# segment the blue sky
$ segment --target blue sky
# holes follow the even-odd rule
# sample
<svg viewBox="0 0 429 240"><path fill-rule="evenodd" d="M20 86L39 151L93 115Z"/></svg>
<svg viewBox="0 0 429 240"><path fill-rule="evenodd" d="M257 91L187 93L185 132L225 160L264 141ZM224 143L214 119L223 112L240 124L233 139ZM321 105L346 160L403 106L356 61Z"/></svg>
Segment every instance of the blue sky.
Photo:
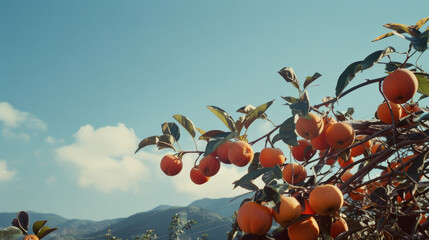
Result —
<svg viewBox="0 0 429 240"><path fill-rule="evenodd" d="M242 191L232 189L232 182L240 177L246 170L222 165L220 173L203 186L193 186L188 177L194 155L185 157L185 167L180 175L168 178L159 170L159 161L168 150L158 150L148 147L134 156L133 152L142 138L161 134L160 123L173 120L172 115L181 114L188 117L202 130L227 129L205 106L210 105L221 107L236 118L240 115L234 111L247 104L257 105L277 99L267 113L275 123L280 123L291 115L280 96L297 96L297 92L278 75L277 71L286 66L293 67L301 82L316 71L323 75L309 91L311 104L319 103L323 97L333 95L338 76L348 65L390 45L401 51L407 50L408 42L395 36L372 44L371 39L389 31L382 24L393 22L412 24L427 15L427 6L421 6L423 1L410 1L406 4L413 7L413 11L406 11L403 1L362 1L352 4L345 1L190 1L128 1L50 1L0 1L0 170L1 212L15 212L21 210L56 213L68 218L101 219L123 217L164 204L182 206L202 197L222 197L239 195ZM357 118L372 118L381 97L375 87L368 87L365 91L357 92L344 98L336 108L342 111L354 105ZM358 75L351 85L383 75L382 67L376 67ZM249 130L249 139L256 139L271 127L259 119ZM182 128L181 148L192 149L193 143ZM425 57L419 61L424 65L429 60ZM280 146L289 155L285 144Z"/></svg>

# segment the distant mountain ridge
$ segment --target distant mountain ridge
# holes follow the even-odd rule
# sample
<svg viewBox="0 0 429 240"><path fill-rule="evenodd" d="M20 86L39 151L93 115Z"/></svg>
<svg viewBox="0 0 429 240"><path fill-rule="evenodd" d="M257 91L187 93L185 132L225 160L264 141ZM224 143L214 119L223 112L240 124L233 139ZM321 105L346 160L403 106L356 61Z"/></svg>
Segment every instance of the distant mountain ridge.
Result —
<svg viewBox="0 0 429 240"><path fill-rule="evenodd" d="M212 199L206 198L195 201L185 207L161 205L149 211L137 213L126 218L121 218L99 221L76 219L67 219L56 214L46 214L33 212L29 211L30 221L30 228L35 220L48 220L47 226L59 228L44 239L49 240L53 239L70 240L106 240L105 235L109 228L113 235L120 238L130 240L150 229L154 229L158 236L158 239L168 239L169 234L168 229L172 217L177 213L181 216L183 220L193 220L198 223L193 225L191 230L187 231L186 239L196 239L204 233L209 234L209 239L225 239L227 233L231 228L233 212L238 208L244 197L237 198L239 199L227 198ZM17 216L17 213L0 213L0 229L11 225L11 221Z"/></svg>

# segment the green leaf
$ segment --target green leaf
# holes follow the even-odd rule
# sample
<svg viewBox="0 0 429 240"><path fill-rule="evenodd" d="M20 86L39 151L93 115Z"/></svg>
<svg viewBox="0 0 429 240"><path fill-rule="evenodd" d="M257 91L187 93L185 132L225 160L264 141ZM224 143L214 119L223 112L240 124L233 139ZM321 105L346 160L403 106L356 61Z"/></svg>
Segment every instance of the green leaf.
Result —
<svg viewBox="0 0 429 240"><path fill-rule="evenodd" d="M172 117L181 124L188 132L194 139L196 134L195 130L195 127L192 121L190 120L186 117L182 115L177 114Z"/></svg>
<svg viewBox="0 0 429 240"><path fill-rule="evenodd" d="M282 97L283 99L287 101L287 102L292 104L294 103L298 103L300 102L298 98L293 97L289 96L285 97Z"/></svg>
<svg viewBox="0 0 429 240"><path fill-rule="evenodd" d="M396 31L398 33L407 33L413 36L415 35L415 33L413 29L409 26L404 24L392 23L388 23L390 24L384 24L383 26L392 30Z"/></svg>
<svg viewBox="0 0 429 240"><path fill-rule="evenodd" d="M217 116L231 131L236 131L235 123L231 116L225 111L222 109L218 107L214 106L207 106L207 108Z"/></svg>
<svg viewBox="0 0 429 240"><path fill-rule="evenodd" d="M291 117L286 120L286 121L282 123L279 129L279 133L281 138L283 142L289 145L295 146L299 145L297 141L297 135L295 131L295 118L298 115L295 115L295 117Z"/></svg>
<svg viewBox="0 0 429 240"><path fill-rule="evenodd" d="M395 52L395 50L394 48L389 46L383 50L381 50L374 52L366 57L362 62L361 65L362 71L371 67L376 63L382 59L384 57L389 55L390 54Z"/></svg>
<svg viewBox="0 0 429 240"><path fill-rule="evenodd" d="M428 41L429 37L429 30L426 30L426 31L419 35L414 37L410 37L404 36L405 39L409 40L412 44L414 49L420 52L424 52L427 48Z"/></svg>
<svg viewBox="0 0 429 240"><path fill-rule="evenodd" d="M244 106L238 109L236 112L238 112L242 113L247 114L256 108L252 105L247 105L245 106Z"/></svg>
<svg viewBox="0 0 429 240"><path fill-rule="evenodd" d="M254 155L254 156L250 164L249 163L248 172L252 172L256 170L261 166L260 163L259 159L260 153L261 152L256 152Z"/></svg>
<svg viewBox="0 0 429 240"><path fill-rule="evenodd" d="M413 27L413 28L418 30L422 26L429 20L429 17L425 17L427 18L420 19Z"/></svg>
<svg viewBox="0 0 429 240"><path fill-rule="evenodd" d="M287 81L285 82L289 82L301 92L298 79L295 74L293 69L290 67L285 67L278 71L278 73Z"/></svg>
<svg viewBox="0 0 429 240"><path fill-rule="evenodd" d="M219 146L233 138L237 137L238 136L236 132L223 132L213 136L212 139L215 139L208 142L205 149L204 156L206 156L210 154L219 147Z"/></svg>
<svg viewBox="0 0 429 240"><path fill-rule="evenodd" d="M424 95L429 96L429 76L428 74L416 73L415 74L416 78L417 76L418 84L418 92Z"/></svg>
<svg viewBox="0 0 429 240"><path fill-rule="evenodd" d="M18 228L14 226L10 226L5 228L1 230L0 231L0 239L3 240L14 240L22 236L24 236L23 235L22 231Z"/></svg>
<svg viewBox="0 0 429 240"><path fill-rule="evenodd" d="M260 176L265 173L272 170L272 168L262 168L248 173L242 177L238 180L234 182L234 188L236 188L238 186L242 186L242 185L252 181Z"/></svg>
<svg viewBox="0 0 429 240"><path fill-rule="evenodd" d="M263 180L265 184L269 184L272 181L276 179L282 179L283 177L282 171L279 165L277 163L272 169L272 170L267 172L263 175L262 180Z"/></svg>
<svg viewBox="0 0 429 240"><path fill-rule="evenodd" d="M390 32L385 34L384 34L372 40L372 42L373 42L386 38L391 36L394 35L394 32Z"/></svg>
<svg viewBox="0 0 429 240"><path fill-rule="evenodd" d="M343 72L340 76L337 82L336 89L336 95L337 97L342 93L345 88L355 76L355 74L361 70L362 64L361 66L362 61L358 61L349 65Z"/></svg>
<svg viewBox="0 0 429 240"><path fill-rule="evenodd" d="M168 134L164 134L164 135L159 136L159 141L157 143L158 149L170 148L176 151L176 150L173 145L174 143L174 137L172 135Z"/></svg>
<svg viewBox="0 0 429 240"><path fill-rule="evenodd" d="M272 139L271 141L273 144L280 140L281 140L281 138L280 134L276 134Z"/></svg>
<svg viewBox="0 0 429 240"><path fill-rule="evenodd" d="M239 117L235 123L236 129L238 134L239 133L240 133L244 125L246 119L246 115L243 115Z"/></svg>
<svg viewBox="0 0 429 240"><path fill-rule="evenodd" d="M36 221L33 225L32 229L34 233L34 234L38 235L37 234L40 230L47 222L47 220L43 220L45 221Z"/></svg>
<svg viewBox="0 0 429 240"><path fill-rule="evenodd" d="M289 104L290 109L291 107L292 115L304 116L307 116L310 109L310 105L307 91L306 91L302 94L301 94L300 98L299 98L297 103Z"/></svg>
<svg viewBox="0 0 429 240"><path fill-rule="evenodd" d="M321 73L316 72L316 73L312 75L314 76L308 76L305 81L303 86L304 88L305 89L306 89L308 85L309 85L323 75L319 74Z"/></svg>
<svg viewBox="0 0 429 240"><path fill-rule="evenodd" d="M158 143L159 137L157 136L150 136L152 137L148 137L144 139L140 142L136 151L134 152L136 153L141 149L146 146L151 145L156 145Z"/></svg>
<svg viewBox="0 0 429 240"><path fill-rule="evenodd" d="M36 235L39 239L41 239L49 234L54 231L58 229L56 228L50 228L46 226L41 229L40 230Z"/></svg>
<svg viewBox="0 0 429 240"><path fill-rule="evenodd" d="M161 125L162 129L162 133L165 134L169 134L173 136L176 142L177 141L180 139L180 130L177 124L173 122L166 122L162 124Z"/></svg>
<svg viewBox="0 0 429 240"><path fill-rule="evenodd" d="M385 70L388 72L393 72L393 71L398 69L400 68L408 68L413 66L415 65L408 63L404 63L406 64L402 67L403 63L395 61L394 61L387 63L385 66Z"/></svg>
<svg viewBox="0 0 429 240"><path fill-rule="evenodd" d="M274 101L273 99L272 101L268 102L257 107L246 115L246 119L244 123L245 128L248 128L250 125L252 123L258 118L271 106Z"/></svg>
<svg viewBox="0 0 429 240"><path fill-rule="evenodd" d="M202 134L199 138L199 140L203 140L208 141L213 137L221 133L224 133L224 131L218 130L212 130L208 131Z"/></svg>

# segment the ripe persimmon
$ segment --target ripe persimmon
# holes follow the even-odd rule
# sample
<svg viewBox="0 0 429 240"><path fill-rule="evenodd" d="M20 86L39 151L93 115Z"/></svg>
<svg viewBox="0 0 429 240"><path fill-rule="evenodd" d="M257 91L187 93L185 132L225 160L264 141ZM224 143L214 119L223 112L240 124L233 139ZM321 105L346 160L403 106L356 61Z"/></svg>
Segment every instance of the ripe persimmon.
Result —
<svg viewBox="0 0 429 240"><path fill-rule="evenodd" d="M364 153L366 149L370 150L373 144L371 140L372 139L370 139L352 148L351 149L351 156L355 157L360 155ZM367 137L368 136L362 135L357 135L355 139L355 144L357 141L361 141Z"/></svg>
<svg viewBox="0 0 429 240"><path fill-rule="evenodd" d="M39 240L39 239L36 235L30 234L31 235L27 235L22 239L25 240Z"/></svg>
<svg viewBox="0 0 429 240"><path fill-rule="evenodd" d="M319 235L319 227L316 221L313 217L309 217L309 218L303 220L295 223L289 226L288 229L288 235L290 240L317 240Z"/></svg>
<svg viewBox="0 0 429 240"><path fill-rule="evenodd" d="M353 163L354 161L354 159L351 155L347 161L340 157L337 159L339 160L337 160L340 166L340 167L344 168Z"/></svg>
<svg viewBox="0 0 429 240"><path fill-rule="evenodd" d="M166 154L162 159L160 163L161 170L167 175L169 176L173 176L177 175L181 171L183 167L183 163L181 159L178 157L174 155L170 154Z"/></svg>
<svg viewBox="0 0 429 240"><path fill-rule="evenodd" d="M263 167L274 167L276 164L281 165L285 162L286 159L281 149L277 148L265 148L260 152L259 159L260 162Z"/></svg>
<svg viewBox="0 0 429 240"><path fill-rule="evenodd" d="M274 209L273 212L273 216L275 221L280 225L284 227L301 216L302 209L300 204L298 200L294 197L290 197L282 195L281 194L281 199L278 214Z"/></svg>
<svg viewBox="0 0 429 240"><path fill-rule="evenodd" d="M384 102L378 106L377 111L377 115L378 119L384 123L388 124L392 124L393 123L392 119L392 115L393 113L393 119L395 120L395 124L399 120L402 113L402 109L401 105L395 103L389 102L391 103L385 102ZM392 111L392 114L391 113L389 109L389 104Z"/></svg>
<svg viewBox="0 0 429 240"><path fill-rule="evenodd" d="M344 201L342 193L338 187L332 184L326 184L324 185L320 185L314 188L310 193L309 198L309 202L312 209L319 215L324 216L330 215L334 213L339 210L342 206Z"/></svg>
<svg viewBox="0 0 429 240"><path fill-rule="evenodd" d="M324 150L329 148L330 146L327 142L325 136L327 128L328 128L333 124L337 122L334 119L327 117L325 118L324 119L324 126L322 131L320 135L314 138L310 139L310 142L314 149L320 150Z"/></svg>
<svg viewBox="0 0 429 240"><path fill-rule="evenodd" d="M297 121L296 122L296 131L298 135L308 140L314 138L318 136L322 133L323 129L324 123L323 119L319 115L312 113L309 112L307 116L305 117L299 117Z"/></svg>
<svg viewBox="0 0 429 240"><path fill-rule="evenodd" d="M405 117L409 115L409 113L413 113L421 111L423 111L424 110L415 103L406 103L401 107L403 108L402 111L401 118Z"/></svg>
<svg viewBox="0 0 429 240"><path fill-rule="evenodd" d="M310 159L313 155L315 151L312 146L307 140L303 139L299 140L298 141L298 145L296 146L292 146L291 151L293 157L298 161L305 161Z"/></svg>
<svg viewBox="0 0 429 240"><path fill-rule="evenodd" d="M199 170L198 165L197 167L193 167L190 172L190 177L192 182L199 185L206 183L206 182L211 178L206 176Z"/></svg>
<svg viewBox="0 0 429 240"><path fill-rule="evenodd" d="M210 155L203 157L200 161L198 167L201 172L204 176L211 177L215 175L219 172L220 168L220 163L219 159Z"/></svg>
<svg viewBox="0 0 429 240"><path fill-rule="evenodd" d="M372 147L371 148L371 153L374 154L381 151L385 150L385 148L384 144L383 144L379 142L380 143L374 143Z"/></svg>
<svg viewBox="0 0 429 240"><path fill-rule="evenodd" d="M254 152L251 146L247 142L243 141L235 141L237 142L233 142L229 148L228 155L228 157L232 164L233 164L240 167L246 166L248 163L252 161L254 156Z"/></svg>
<svg viewBox="0 0 429 240"><path fill-rule="evenodd" d="M373 182L366 185L366 192L369 196L372 192L374 192L375 189L382 187L384 187L383 183L379 182Z"/></svg>
<svg viewBox="0 0 429 240"><path fill-rule="evenodd" d="M222 144L216 149L217 151L217 156L219 160L223 163L227 164L231 164L231 163L228 156L229 147L231 146L232 142L229 141Z"/></svg>
<svg viewBox="0 0 429 240"><path fill-rule="evenodd" d="M355 133L353 128L350 124L342 122L338 122L331 125L327 130L325 136L327 142L332 148L339 149L344 149L351 145L354 141L355 137Z"/></svg>
<svg viewBox="0 0 429 240"><path fill-rule="evenodd" d="M248 201L243 204L239 209L236 219L239 226L242 231L249 234L260 235L264 235L270 230L272 223L272 211L271 209L256 202L252 201Z"/></svg>
<svg viewBox="0 0 429 240"><path fill-rule="evenodd" d="M383 80L382 85L382 90L387 99L392 102L398 104L404 103L411 99L417 91L418 87L418 81L414 73L409 70L405 69L397 69L391 73Z"/></svg>
<svg viewBox="0 0 429 240"><path fill-rule="evenodd" d="M354 189L349 192L349 197L354 200L356 201L360 201L363 200L364 195L365 191L365 188L363 187L359 187Z"/></svg>
<svg viewBox="0 0 429 240"><path fill-rule="evenodd" d="M339 217L339 218L334 220L334 221L331 225L331 227L330 236L335 239L338 235L344 232L348 231L349 228L348 227L347 223L343 218Z"/></svg>
<svg viewBox="0 0 429 240"><path fill-rule="evenodd" d="M347 170L340 176L342 177L340 177L343 182L347 181L349 178L353 176L353 174L349 171L351 170Z"/></svg>
<svg viewBox="0 0 429 240"><path fill-rule="evenodd" d="M305 168L303 165L296 163L290 163L292 164L287 164L283 169L283 177L286 182L290 184L297 184L302 182L306 179L307 175L307 173Z"/></svg>

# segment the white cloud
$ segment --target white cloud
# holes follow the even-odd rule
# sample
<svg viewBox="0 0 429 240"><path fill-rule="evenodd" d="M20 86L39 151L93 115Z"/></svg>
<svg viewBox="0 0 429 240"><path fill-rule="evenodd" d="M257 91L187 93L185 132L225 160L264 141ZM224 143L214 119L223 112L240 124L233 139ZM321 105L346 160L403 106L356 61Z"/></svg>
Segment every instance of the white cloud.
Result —
<svg viewBox="0 0 429 240"><path fill-rule="evenodd" d="M126 191L131 190L137 190L140 183L148 173L147 169L134 153L138 143L138 140L133 130L128 128L123 123L116 126L108 126L96 129L89 125L82 126L75 135L75 143L56 149L59 161L63 163L67 163L72 165L77 169L77 173L79 177L78 184L83 187L93 187L103 192L110 192L116 190Z"/></svg>
<svg viewBox="0 0 429 240"><path fill-rule="evenodd" d="M2 134L7 137L20 139L26 141L30 140L30 136L28 134L16 129L22 128L26 128L28 130L46 130L46 124L41 120L32 115L32 114L15 109L10 103L6 102L0 102L0 122L3 122Z"/></svg>
<svg viewBox="0 0 429 240"><path fill-rule="evenodd" d="M248 192L248 190L245 190L239 187L233 190L233 182L239 179L247 173L247 167L240 168L233 165L228 165L222 164L220 169L218 173L214 176L206 183L199 185L194 184L190 179L190 171L193 167L195 155L185 155L183 159L184 166L182 172L176 176L172 177L171 180L177 191L187 193L199 198L204 197L212 198L231 197L237 196L237 195Z"/></svg>
<svg viewBox="0 0 429 240"><path fill-rule="evenodd" d="M0 181L6 181L10 180L16 175L16 171L11 171L7 169L7 165L6 160L0 160Z"/></svg>

